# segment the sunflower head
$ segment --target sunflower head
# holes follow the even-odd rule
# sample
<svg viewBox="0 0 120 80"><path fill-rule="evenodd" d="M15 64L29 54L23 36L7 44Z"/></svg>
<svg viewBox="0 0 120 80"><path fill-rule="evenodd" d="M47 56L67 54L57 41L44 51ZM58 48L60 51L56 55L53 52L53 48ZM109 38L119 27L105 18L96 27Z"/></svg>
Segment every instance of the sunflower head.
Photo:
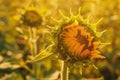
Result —
<svg viewBox="0 0 120 80"><path fill-rule="evenodd" d="M23 24L24 24L31 27L39 27L37 26L41 25L42 21L42 18L40 12L37 8L33 7L30 7L23 12L21 20L22 20Z"/></svg>
<svg viewBox="0 0 120 80"><path fill-rule="evenodd" d="M57 49L60 55L61 57L62 55L62 59L67 60L69 59L71 61L79 61L90 60L98 58L104 58L104 56L100 55L100 52L98 48L101 43L100 40L100 38L103 32L98 32L96 31L96 27L98 23L100 20L96 23L90 23L89 18L89 16L87 19L83 19L81 15L80 16L80 12L79 14L75 16L74 16L70 11L71 15L72 16L68 17L65 16L60 12L62 14L62 18L59 22L58 20L58 26L53 30L56 31L55 36L57 37L56 41L57 39L56 45L58 46Z"/></svg>

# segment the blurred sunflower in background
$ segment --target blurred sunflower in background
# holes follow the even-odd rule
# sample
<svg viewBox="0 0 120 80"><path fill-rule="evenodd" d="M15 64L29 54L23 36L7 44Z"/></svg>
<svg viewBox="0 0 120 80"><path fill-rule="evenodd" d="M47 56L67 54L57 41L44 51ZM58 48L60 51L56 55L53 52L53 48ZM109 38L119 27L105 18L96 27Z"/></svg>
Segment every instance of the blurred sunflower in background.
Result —
<svg viewBox="0 0 120 80"><path fill-rule="evenodd" d="M24 24L31 27L35 27L36 25L36 27L40 25L41 25L42 21L42 17L41 16L40 11L36 10L37 9L33 7L32 9L32 7L27 10L26 11L22 16L22 18L23 24Z"/></svg>
<svg viewBox="0 0 120 80"><path fill-rule="evenodd" d="M37 26L36 27L40 25L41 25L42 21L42 19L39 9L35 8L37 7L31 6L29 8L28 6L26 10L26 8L24 9L20 9L22 10L18 9L18 10L21 14L21 20L23 24L27 26L33 27Z"/></svg>

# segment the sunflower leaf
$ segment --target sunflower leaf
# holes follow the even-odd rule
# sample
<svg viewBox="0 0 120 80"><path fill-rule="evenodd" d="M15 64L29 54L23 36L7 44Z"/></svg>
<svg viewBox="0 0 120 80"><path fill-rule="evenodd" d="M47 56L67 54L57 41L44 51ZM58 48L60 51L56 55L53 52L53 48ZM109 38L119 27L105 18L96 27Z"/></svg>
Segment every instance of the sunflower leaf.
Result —
<svg viewBox="0 0 120 80"><path fill-rule="evenodd" d="M42 53L41 53L37 55L30 61L28 62L39 62L44 60L53 55L55 53L49 52L51 51L47 51Z"/></svg>
<svg viewBox="0 0 120 80"><path fill-rule="evenodd" d="M46 59L54 54L52 51L52 49L54 45L55 44L53 44L49 46L44 50L42 51L31 60L27 62L37 62L42 61Z"/></svg>

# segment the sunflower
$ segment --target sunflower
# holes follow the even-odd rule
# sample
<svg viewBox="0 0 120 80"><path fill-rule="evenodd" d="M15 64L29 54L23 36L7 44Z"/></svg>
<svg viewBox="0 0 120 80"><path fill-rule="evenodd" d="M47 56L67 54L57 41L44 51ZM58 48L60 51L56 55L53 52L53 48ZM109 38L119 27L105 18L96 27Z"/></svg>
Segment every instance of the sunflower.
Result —
<svg viewBox="0 0 120 80"><path fill-rule="evenodd" d="M41 11L37 8L39 7L31 6L28 6L24 7L24 9L19 8L21 9L17 9L17 10L21 16L21 18L20 18L23 24L30 27L37 27L41 25L42 24L42 20Z"/></svg>
<svg viewBox="0 0 120 80"><path fill-rule="evenodd" d="M71 56L73 57L74 56L81 60L81 59L85 59L89 58L93 59L94 58L101 58L104 56L99 55L100 51L98 50L97 49L100 43L100 42L95 41L95 38L87 28L83 26L78 24L73 23L71 24L70 24L66 26L64 26L61 32L60 37L61 42L62 40L61 44L63 47L64 49L65 47L66 53L67 53Z"/></svg>
<svg viewBox="0 0 120 80"><path fill-rule="evenodd" d="M62 55L62 59L68 59L72 61L77 61L92 60L98 58L103 58L101 59L106 58L100 54L99 46L102 44L100 40L100 38L104 31L102 32L98 32L96 31L96 27L100 20L96 23L90 23L89 20L89 16L87 19L83 19L81 15L79 14L75 16L71 13L71 16L69 17L64 16L61 12L60 13L62 14L63 18L59 21L58 21L59 23L57 27L57 28L54 29L54 33L56 31L55 35L57 36L54 36L58 38L56 42L55 40L56 45L58 46L57 49L60 54L61 57Z"/></svg>
<svg viewBox="0 0 120 80"><path fill-rule="evenodd" d="M38 26L41 25L42 20L40 15L38 15L40 14L33 10L29 10L24 13L26 14L23 14L22 19L24 24L32 27L34 26Z"/></svg>

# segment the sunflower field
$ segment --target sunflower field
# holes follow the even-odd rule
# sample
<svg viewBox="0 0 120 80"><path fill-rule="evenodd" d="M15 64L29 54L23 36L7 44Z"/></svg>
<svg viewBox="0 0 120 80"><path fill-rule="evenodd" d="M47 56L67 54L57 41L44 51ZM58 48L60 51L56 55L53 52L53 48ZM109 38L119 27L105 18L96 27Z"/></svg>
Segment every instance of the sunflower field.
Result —
<svg viewBox="0 0 120 80"><path fill-rule="evenodd" d="M120 0L63 0L0 0L0 80L120 80Z"/></svg>

